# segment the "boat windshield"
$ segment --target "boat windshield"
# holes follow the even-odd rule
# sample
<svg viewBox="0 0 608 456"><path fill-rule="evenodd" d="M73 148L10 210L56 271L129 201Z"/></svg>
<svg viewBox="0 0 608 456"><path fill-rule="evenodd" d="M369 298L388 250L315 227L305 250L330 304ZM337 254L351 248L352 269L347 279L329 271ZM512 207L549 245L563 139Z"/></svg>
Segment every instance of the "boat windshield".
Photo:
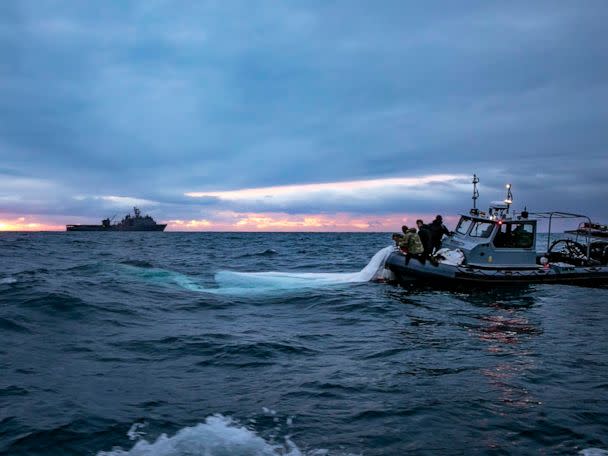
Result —
<svg viewBox="0 0 608 456"><path fill-rule="evenodd" d="M475 237L486 238L490 236L493 230L494 226L494 222L479 221L475 221L473 224L469 234L470 236Z"/></svg>
<svg viewBox="0 0 608 456"><path fill-rule="evenodd" d="M471 225L472 221L471 219L466 217L462 217L459 222L457 227L455 231L460 234L466 235Z"/></svg>

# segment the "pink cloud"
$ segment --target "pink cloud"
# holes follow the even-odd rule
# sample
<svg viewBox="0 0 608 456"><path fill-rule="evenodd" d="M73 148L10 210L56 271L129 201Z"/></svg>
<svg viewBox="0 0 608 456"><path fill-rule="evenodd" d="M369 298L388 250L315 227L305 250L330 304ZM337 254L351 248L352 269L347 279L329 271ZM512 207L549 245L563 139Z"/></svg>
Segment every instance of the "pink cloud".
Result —
<svg viewBox="0 0 608 456"><path fill-rule="evenodd" d="M366 216L357 214L341 213L332 215L322 214L303 214L295 215L283 213L229 213L219 220L172 220L168 222L168 231L258 231L293 232L388 232L399 231L402 225L406 224L411 226L415 224L416 219L420 218L428 223L435 217L428 214L395 214ZM445 217L446 223L454 225L457 217Z"/></svg>

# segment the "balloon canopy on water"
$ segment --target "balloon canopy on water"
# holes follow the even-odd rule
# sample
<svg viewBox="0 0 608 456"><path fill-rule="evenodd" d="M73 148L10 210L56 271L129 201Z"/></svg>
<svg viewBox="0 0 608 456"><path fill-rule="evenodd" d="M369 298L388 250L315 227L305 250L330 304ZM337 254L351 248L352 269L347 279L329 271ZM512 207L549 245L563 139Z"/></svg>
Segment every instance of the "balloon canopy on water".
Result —
<svg viewBox="0 0 608 456"><path fill-rule="evenodd" d="M388 246L377 252L363 269L357 272L316 273L304 272L282 272L278 271L254 272L218 271L214 277L218 287L204 287L193 278L177 272L158 268L139 268L135 266L123 265L129 272L142 278L149 282L161 285L175 285L191 291L219 294L234 294L267 293L323 287L352 283L362 283L385 277L384 265L387 258L394 249L393 246Z"/></svg>

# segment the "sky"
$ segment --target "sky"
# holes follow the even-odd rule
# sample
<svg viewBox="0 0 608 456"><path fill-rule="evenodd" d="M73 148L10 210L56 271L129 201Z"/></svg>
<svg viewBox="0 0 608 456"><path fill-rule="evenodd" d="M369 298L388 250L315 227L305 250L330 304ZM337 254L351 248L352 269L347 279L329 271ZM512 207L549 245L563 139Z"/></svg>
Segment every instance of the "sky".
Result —
<svg viewBox="0 0 608 456"><path fill-rule="evenodd" d="M450 225L471 207L471 174L479 175L480 207L504 198L504 184L513 183L514 209L573 211L591 215L596 222L608 223L608 58L608 2L603 0L531 2L360 0L257 1L241 0L116 0L98 1L4 0L0 2L0 230L64 230L67 223L95 223L114 214L119 221L135 204L171 230L230 231L398 231L402 224L441 213Z"/></svg>

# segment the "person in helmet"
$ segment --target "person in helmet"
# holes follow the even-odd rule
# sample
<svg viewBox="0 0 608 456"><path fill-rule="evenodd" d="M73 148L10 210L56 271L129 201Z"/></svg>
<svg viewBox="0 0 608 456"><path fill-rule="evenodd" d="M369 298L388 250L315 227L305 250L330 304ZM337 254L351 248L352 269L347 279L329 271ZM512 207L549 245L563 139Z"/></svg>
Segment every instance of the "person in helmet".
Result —
<svg viewBox="0 0 608 456"><path fill-rule="evenodd" d="M424 259L423 259L424 248L419 236L415 228L409 228L405 225L401 228L404 234L399 245L401 251L406 254L406 264L408 264L411 257L418 258L422 263Z"/></svg>

